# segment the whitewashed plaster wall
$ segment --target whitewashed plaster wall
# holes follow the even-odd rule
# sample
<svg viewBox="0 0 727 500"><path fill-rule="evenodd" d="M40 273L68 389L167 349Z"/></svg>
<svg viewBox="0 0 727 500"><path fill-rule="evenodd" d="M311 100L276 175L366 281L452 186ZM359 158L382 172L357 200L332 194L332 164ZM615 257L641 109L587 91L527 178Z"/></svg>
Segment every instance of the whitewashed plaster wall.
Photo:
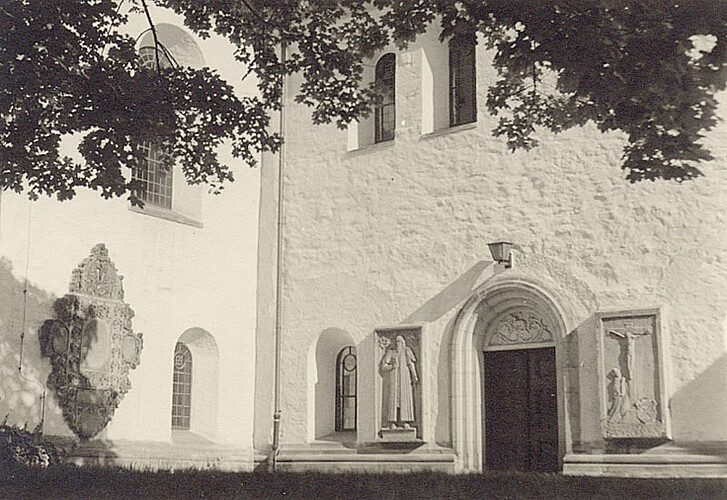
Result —
<svg viewBox="0 0 727 500"><path fill-rule="evenodd" d="M212 335L219 351L218 395L203 394L206 403L217 399L216 421L203 423L210 429L202 434L218 442L252 450L256 263L259 190L259 169L252 169L231 157L229 146L221 147L220 158L233 168L236 180L217 196L208 194L204 188L183 186L181 171L175 171L176 192L201 200L201 228L134 212L126 200L103 200L98 194L81 190L73 201L63 203L45 198L31 203L22 195L4 192L0 201L0 251L4 307L0 311L0 415L8 414L11 423L27 421L32 428L39 420L38 393L50 370L49 360L40 358L37 331L43 320L51 318L53 300L67 293L71 273L97 243L104 242L120 274L124 276L125 299L135 312L132 328L145 334L140 366L130 372L132 388L122 401L111 423L98 437L110 439L166 441L171 437L172 364L175 344L185 331L196 327ZM201 40L193 36L211 67L216 68L243 95L255 89L240 79L245 70L233 61L232 48L220 38ZM49 434L70 435L52 393L48 391L45 432ZM17 378L23 311L23 285L27 279L29 286L22 373L34 382ZM153 20L183 26L181 19L162 9L153 9ZM143 17L132 16L127 30L135 35L147 28Z"/></svg>
<svg viewBox="0 0 727 500"><path fill-rule="evenodd" d="M332 126L311 127L309 111L291 101L298 81L289 82L286 126L281 394L283 408L282 443L304 442L311 436L310 353L322 332L334 329L350 334L359 352L359 441L374 440L371 388L373 384L372 332L375 327L417 321L432 321L425 349L430 371L424 375L433 391L427 411L439 445L451 443L448 339L457 307L486 276L489 242L505 240L520 244L514 268L499 277L524 276L545 283L569 313L575 352L580 389L571 395L581 415L574 417L571 440L588 442L599 438L594 313L599 310L663 305L669 353L669 391L675 440L727 440L726 354L727 288L727 244L725 228L727 173L726 127L723 123L706 138L716 160L701 164L705 177L688 183L661 182L628 183L619 167L624 137L617 133L601 134L591 125L556 135L541 132L542 145L531 151L508 152L503 140L490 134L496 122L485 109L487 87L496 77L483 46L478 44L478 124L442 130L436 101L447 96L421 96L436 87L432 74L447 75L446 51L432 49L433 35L397 54L396 140L359 148L360 130L339 130ZM274 230L264 238L262 232L258 312L274 310ZM261 226L274 227L277 158L269 157L263 169L263 208ZM256 422L257 446L269 436L271 403L269 397ZM258 366L258 393L272 394L272 366ZM271 323L257 333L272 346Z"/></svg>

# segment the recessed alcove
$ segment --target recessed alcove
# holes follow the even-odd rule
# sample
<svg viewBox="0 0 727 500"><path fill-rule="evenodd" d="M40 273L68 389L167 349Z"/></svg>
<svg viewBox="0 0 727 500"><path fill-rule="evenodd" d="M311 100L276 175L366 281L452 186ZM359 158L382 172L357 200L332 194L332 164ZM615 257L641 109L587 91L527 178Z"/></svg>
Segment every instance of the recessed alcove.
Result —
<svg viewBox="0 0 727 500"><path fill-rule="evenodd" d="M337 362L344 349L351 348L355 357L355 346L352 336L346 331L336 328L330 328L322 331L309 356L309 429L308 433L309 441L318 440L325 440L341 442L352 442L356 441L355 421L351 426L350 418L345 426L346 430L337 430L336 422L337 418ZM354 409L354 421L356 417Z"/></svg>

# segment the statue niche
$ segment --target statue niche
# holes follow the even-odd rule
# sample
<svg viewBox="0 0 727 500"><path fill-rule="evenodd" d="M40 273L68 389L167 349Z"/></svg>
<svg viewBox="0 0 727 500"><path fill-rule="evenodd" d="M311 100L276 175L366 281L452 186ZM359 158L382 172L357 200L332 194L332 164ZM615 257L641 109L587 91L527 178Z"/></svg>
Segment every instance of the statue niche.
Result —
<svg viewBox="0 0 727 500"><path fill-rule="evenodd" d="M89 255L73 272L68 294L54 302L54 319L46 320L38 332L42 355L50 358L52 369L46 383L55 393L66 421L72 431L81 439L91 439L106 427L123 397L131 387L128 376L129 370L138 366L143 345L142 333L133 333L131 322L134 314L130 306L123 301L122 276L119 276L104 244L97 244Z"/></svg>

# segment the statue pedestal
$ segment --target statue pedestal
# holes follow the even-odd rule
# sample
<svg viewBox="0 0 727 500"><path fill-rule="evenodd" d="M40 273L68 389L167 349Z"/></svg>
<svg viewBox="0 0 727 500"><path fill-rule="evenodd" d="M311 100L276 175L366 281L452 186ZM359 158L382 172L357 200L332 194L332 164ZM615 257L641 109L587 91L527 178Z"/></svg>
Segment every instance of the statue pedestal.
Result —
<svg viewBox="0 0 727 500"><path fill-rule="evenodd" d="M400 428L385 428L380 431L379 434L383 442L407 442L418 441L417 436L417 429L413 427L405 428Z"/></svg>

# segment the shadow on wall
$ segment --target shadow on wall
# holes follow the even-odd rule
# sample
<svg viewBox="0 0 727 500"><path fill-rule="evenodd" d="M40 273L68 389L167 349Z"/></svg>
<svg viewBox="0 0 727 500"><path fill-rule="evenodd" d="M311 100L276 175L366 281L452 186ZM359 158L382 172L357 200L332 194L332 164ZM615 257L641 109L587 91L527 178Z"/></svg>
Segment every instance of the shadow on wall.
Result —
<svg viewBox="0 0 727 500"><path fill-rule="evenodd" d="M479 261L471 268L463 274L423 305L416 311L402 321L403 324L423 322L432 322L437 320L468 299L475 289L482 281L483 272L487 269L493 267L496 263L488 261Z"/></svg>
<svg viewBox="0 0 727 500"><path fill-rule="evenodd" d="M437 386L437 394L442 395L451 393L451 383L450 372L451 354L450 347L457 317L455 314L450 320L444 329L444 333L438 355ZM451 411L450 407L451 403L449 398L439 396L437 404L437 413L435 423L435 441L437 445L445 447L452 447L452 442L450 424Z"/></svg>
<svg viewBox="0 0 727 500"><path fill-rule="evenodd" d="M727 441L727 353L716 360L712 365L693 380L674 394L670 402L672 417L672 426L675 439L680 442L699 441ZM726 453L723 445L722 454Z"/></svg>
<svg viewBox="0 0 727 500"><path fill-rule="evenodd" d="M565 373L559 376L564 379L565 403L565 416L568 422L570 430L570 436L563 438L570 442L574 448L580 446L581 432L581 406L579 403L581 396L580 364L579 343L580 329L584 328L582 326L564 336L562 343L565 353L565 362L561 366Z"/></svg>
<svg viewBox="0 0 727 500"><path fill-rule="evenodd" d="M450 393L450 347L456 315L447 319L446 316L454 311L466 301L483 281L487 277L495 272L495 263L491 261L479 261L449 284L401 322L402 324L432 323L443 319L447 320L447 324L442 324L443 335L438 355L436 384L436 392L441 395ZM435 440L438 445L445 446L451 446L449 420L450 416L449 407L450 402L444 396L437 399L436 415L433 423Z"/></svg>
<svg viewBox="0 0 727 500"><path fill-rule="evenodd" d="M5 258L0 258L0 421L7 415L9 424L17 425L21 427L27 423L29 429L33 429L41 420L41 398L50 367L48 361L41 358L37 332L45 320L53 316L52 307L54 296L38 287L30 285L24 294L24 283L13 275L12 264ZM22 371L19 370L21 353L21 334L24 327L25 337L22 343ZM46 405L52 398L51 391L46 391Z"/></svg>

